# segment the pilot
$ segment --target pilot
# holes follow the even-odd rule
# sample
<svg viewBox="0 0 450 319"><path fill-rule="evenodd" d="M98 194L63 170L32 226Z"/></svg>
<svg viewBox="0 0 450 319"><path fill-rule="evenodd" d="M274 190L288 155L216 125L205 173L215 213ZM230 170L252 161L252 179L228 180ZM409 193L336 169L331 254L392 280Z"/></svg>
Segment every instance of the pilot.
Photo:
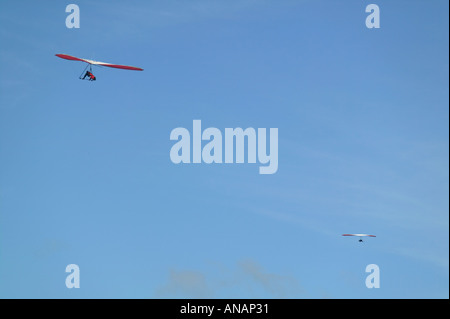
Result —
<svg viewBox="0 0 450 319"><path fill-rule="evenodd" d="M96 78L90 71L86 71L86 73L82 79L84 80L87 76L89 77L89 81L95 81L96 79Z"/></svg>

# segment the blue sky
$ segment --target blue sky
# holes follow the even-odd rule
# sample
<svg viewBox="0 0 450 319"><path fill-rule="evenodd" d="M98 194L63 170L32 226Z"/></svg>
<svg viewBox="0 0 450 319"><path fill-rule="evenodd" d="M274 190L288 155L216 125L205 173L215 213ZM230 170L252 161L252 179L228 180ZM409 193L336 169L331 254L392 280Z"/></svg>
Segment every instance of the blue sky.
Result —
<svg viewBox="0 0 450 319"><path fill-rule="evenodd" d="M66 29L66 2L3 1L0 5L0 181L0 298L449 298L449 224L448 1L237 1L165 1L76 1L80 9L80 29ZM259 175L258 164L175 164L170 161L170 132L178 126L191 130L194 119L201 119L203 128L279 128L279 169L274 175ZM94 67L97 82L79 81L84 63L58 59L56 53L145 68L143 72ZM381 29L367 29L365 6L374 2L380 7ZM65 285L67 264L80 266L80 289L68 289ZM367 264L377 264L380 269L380 288L368 289L365 284ZM341 237L343 233L372 233L378 236L359 244L356 238Z"/></svg>

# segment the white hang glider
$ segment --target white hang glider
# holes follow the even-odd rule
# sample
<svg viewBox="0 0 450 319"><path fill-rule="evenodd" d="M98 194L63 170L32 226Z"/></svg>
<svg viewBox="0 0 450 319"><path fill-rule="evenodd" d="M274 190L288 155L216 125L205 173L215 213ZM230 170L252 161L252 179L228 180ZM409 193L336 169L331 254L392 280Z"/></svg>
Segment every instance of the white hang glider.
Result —
<svg viewBox="0 0 450 319"><path fill-rule="evenodd" d="M64 59L75 61L79 61L89 63L83 71L79 78L83 80L87 79L87 80L91 81L95 81L96 77L92 74L92 65L100 66L104 66L108 67L128 70L143 71L143 69L138 67L123 65L114 64L96 61L91 60L87 59L79 58L72 56L64 54L56 54L57 57ZM89 71L85 70L89 67Z"/></svg>
<svg viewBox="0 0 450 319"><path fill-rule="evenodd" d="M363 234L344 234L341 236L355 236L359 237L359 242L363 242L362 236L363 237L376 237L375 235Z"/></svg>

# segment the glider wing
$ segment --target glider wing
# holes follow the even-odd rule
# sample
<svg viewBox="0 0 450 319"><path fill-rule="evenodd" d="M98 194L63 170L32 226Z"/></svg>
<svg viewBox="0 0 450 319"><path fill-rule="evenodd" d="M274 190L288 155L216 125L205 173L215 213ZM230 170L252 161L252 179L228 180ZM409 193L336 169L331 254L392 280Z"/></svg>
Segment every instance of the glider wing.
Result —
<svg viewBox="0 0 450 319"><path fill-rule="evenodd" d="M80 61L88 63L93 65L97 65L115 68L130 70L143 71L143 69L141 68L136 67L132 66L120 65L102 62L85 59L79 58L64 54L56 54L56 56L57 56L64 59L76 61Z"/></svg>
<svg viewBox="0 0 450 319"><path fill-rule="evenodd" d="M376 237L375 235L363 234L344 234L341 236L350 236L365 237Z"/></svg>
<svg viewBox="0 0 450 319"><path fill-rule="evenodd" d="M54 54L58 57L69 60L80 61L90 63L87 60L74 57L69 55L63 54Z"/></svg>

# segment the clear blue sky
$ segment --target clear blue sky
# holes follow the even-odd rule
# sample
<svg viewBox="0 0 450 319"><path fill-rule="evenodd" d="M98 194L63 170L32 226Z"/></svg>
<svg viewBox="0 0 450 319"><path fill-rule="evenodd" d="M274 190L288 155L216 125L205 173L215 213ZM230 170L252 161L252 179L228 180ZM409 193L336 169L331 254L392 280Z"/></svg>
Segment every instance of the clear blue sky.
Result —
<svg viewBox="0 0 450 319"><path fill-rule="evenodd" d="M1 298L449 298L449 84L448 1L259 1L192 1L75 1L80 9L80 29L66 29L66 1L4 1L0 2L0 287ZM203 127L279 128L279 169L275 175L258 175L259 164L173 164L170 160L170 131L178 126L192 130L192 120L201 119ZM145 68L140 72L95 67L96 83L77 79L85 64L58 59L56 53ZM375 2L381 9L381 29L367 29L365 6ZM367 289L365 283L367 264L377 264L380 269L380 288ZM80 289L68 289L65 285L67 264L80 266ZM378 235L360 244L356 238L341 237L342 233L366 233Z"/></svg>

